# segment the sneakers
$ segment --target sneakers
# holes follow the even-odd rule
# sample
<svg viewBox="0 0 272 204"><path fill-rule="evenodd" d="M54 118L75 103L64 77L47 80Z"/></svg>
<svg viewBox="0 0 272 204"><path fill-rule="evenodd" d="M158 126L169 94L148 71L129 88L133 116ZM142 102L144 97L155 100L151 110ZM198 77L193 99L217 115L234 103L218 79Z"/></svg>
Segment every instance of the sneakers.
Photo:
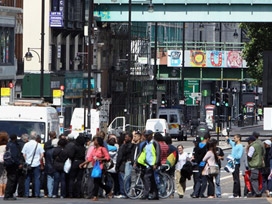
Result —
<svg viewBox="0 0 272 204"><path fill-rule="evenodd" d="M232 195L227 198L241 198L238 196L234 196Z"/></svg>
<svg viewBox="0 0 272 204"><path fill-rule="evenodd" d="M117 195L119 196L115 196L115 198L124 199L127 197L123 195Z"/></svg>

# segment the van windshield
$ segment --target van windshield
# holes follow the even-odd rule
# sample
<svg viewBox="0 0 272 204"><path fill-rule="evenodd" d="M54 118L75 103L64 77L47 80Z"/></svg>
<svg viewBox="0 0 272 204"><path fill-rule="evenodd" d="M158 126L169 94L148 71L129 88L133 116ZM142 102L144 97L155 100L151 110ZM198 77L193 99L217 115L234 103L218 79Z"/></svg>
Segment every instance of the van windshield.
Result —
<svg viewBox="0 0 272 204"><path fill-rule="evenodd" d="M159 118L164 119L167 121L168 121L167 116L168 115L159 115Z"/></svg>
<svg viewBox="0 0 272 204"><path fill-rule="evenodd" d="M9 135L14 134L15 134L20 137L21 135L26 133L29 134L30 134L31 131L36 131L37 135L39 135L43 138L45 135L45 123L43 122L36 122L14 121L0 121L0 131L6 131Z"/></svg>

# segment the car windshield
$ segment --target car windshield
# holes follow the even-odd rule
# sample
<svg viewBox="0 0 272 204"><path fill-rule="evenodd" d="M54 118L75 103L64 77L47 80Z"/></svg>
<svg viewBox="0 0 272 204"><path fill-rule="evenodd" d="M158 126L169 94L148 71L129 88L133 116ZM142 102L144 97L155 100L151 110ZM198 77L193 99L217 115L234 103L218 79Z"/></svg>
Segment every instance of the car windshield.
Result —
<svg viewBox="0 0 272 204"><path fill-rule="evenodd" d="M36 131L37 135L39 135L43 138L45 135L45 123L43 122L32 122L26 121L28 122L20 121L0 121L0 131L6 131L9 135L14 134L15 134L18 136L20 136L25 133L30 134L31 131Z"/></svg>

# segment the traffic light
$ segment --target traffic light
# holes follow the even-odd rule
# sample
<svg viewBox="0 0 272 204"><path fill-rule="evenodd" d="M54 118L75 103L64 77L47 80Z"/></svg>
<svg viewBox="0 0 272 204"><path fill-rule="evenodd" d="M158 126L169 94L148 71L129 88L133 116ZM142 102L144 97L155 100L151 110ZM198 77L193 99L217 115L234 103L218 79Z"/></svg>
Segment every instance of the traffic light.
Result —
<svg viewBox="0 0 272 204"><path fill-rule="evenodd" d="M166 105L166 101L165 94L162 94L161 97L161 105L165 106Z"/></svg>
<svg viewBox="0 0 272 204"><path fill-rule="evenodd" d="M220 92L216 92L215 97L215 102L216 106L220 106L221 100L221 93Z"/></svg>
<svg viewBox="0 0 272 204"><path fill-rule="evenodd" d="M226 92L228 93L224 93L223 96L223 102L226 107L231 107L233 102L232 95L232 93L230 92Z"/></svg>
<svg viewBox="0 0 272 204"><path fill-rule="evenodd" d="M228 95L228 105L230 108L233 104L233 95L231 91L227 93Z"/></svg>
<svg viewBox="0 0 272 204"><path fill-rule="evenodd" d="M229 93L223 93L223 103L227 108L229 105Z"/></svg>
<svg viewBox="0 0 272 204"><path fill-rule="evenodd" d="M101 95L102 94L98 93L96 95L96 104L95 104L98 109L102 104L101 101Z"/></svg>

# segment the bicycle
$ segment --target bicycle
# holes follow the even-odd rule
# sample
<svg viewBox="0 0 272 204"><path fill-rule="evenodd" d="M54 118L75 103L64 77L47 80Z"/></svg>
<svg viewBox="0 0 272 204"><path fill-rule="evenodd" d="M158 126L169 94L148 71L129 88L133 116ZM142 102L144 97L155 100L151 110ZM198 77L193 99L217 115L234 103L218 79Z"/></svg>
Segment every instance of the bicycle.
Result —
<svg viewBox="0 0 272 204"><path fill-rule="evenodd" d="M166 164L164 164L158 168L157 175L155 173L155 178L158 188L159 197L163 199L168 198L174 191L174 183L173 179L167 172L170 168L170 166Z"/></svg>
<svg viewBox="0 0 272 204"><path fill-rule="evenodd" d="M143 194L144 188L143 178L144 174L144 169L138 168L134 168L134 172L131 173L124 181L124 186L125 192L128 198L132 199L136 199L140 198ZM155 180L158 187L158 189L159 197L163 199L168 197L173 193L174 189L174 182L170 175L165 172L170 169L170 165L161 165L155 172Z"/></svg>
<svg viewBox="0 0 272 204"><path fill-rule="evenodd" d="M124 182L124 186L125 194L126 194L128 198L132 199L136 199L140 198L143 194L144 188L143 180L142 178L144 174L144 169L136 167L137 168L133 168L131 174L127 177L125 178Z"/></svg>

